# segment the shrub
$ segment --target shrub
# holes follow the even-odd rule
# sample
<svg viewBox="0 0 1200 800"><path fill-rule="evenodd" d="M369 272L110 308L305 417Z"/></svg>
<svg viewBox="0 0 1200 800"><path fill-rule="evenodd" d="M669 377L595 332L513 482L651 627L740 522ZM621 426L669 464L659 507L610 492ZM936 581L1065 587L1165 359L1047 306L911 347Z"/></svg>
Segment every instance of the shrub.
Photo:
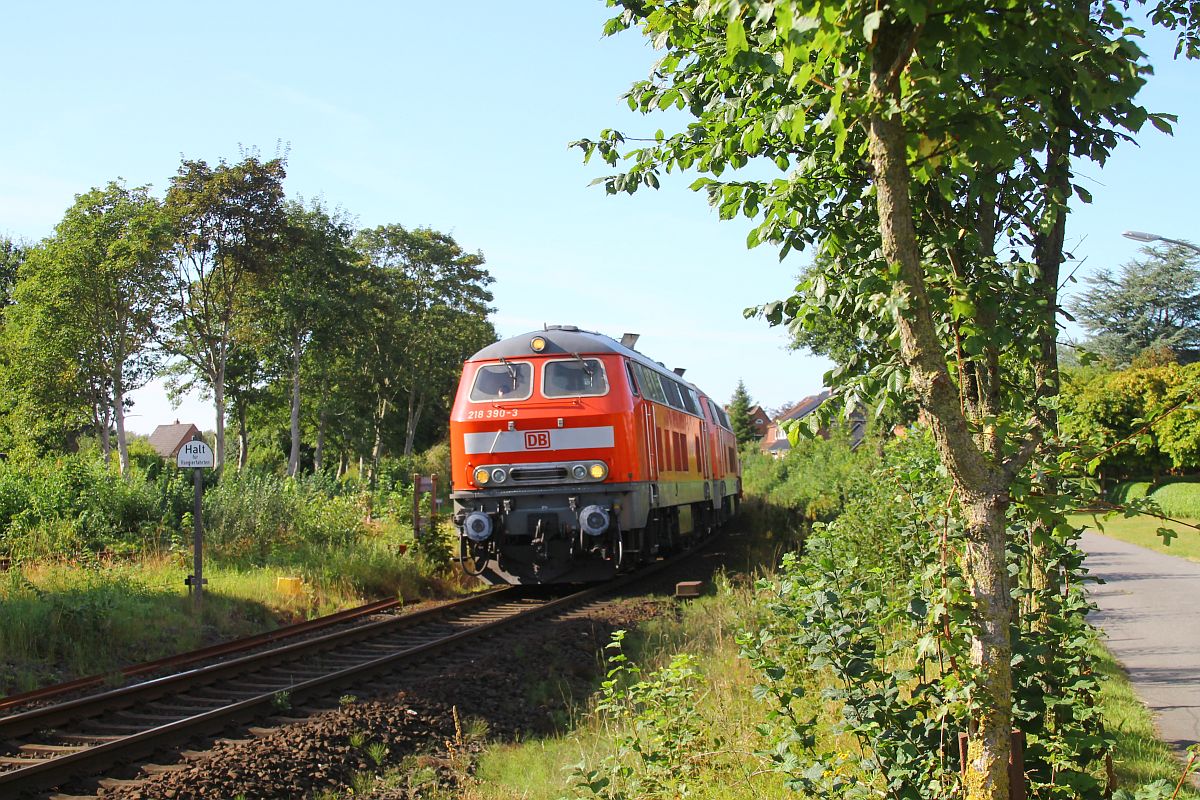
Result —
<svg viewBox="0 0 1200 800"><path fill-rule="evenodd" d="M1152 492L1150 496L1166 516L1200 519L1200 482L1182 481L1174 481L1161 486Z"/></svg>
<svg viewBox="0 0 1200 800"><path fill-rule="evenodd" d="M747 494L759 497L768 504L789 510L808 521L831 520L844 508L847 499L867 477L870 467L878 461L877 450L867 442L857 448L852 448L847 431L837 428L829 438L798 439L794 447L781 459L762 454L752 446L742 452L743 486Z"/></svg>
<svg viewBox="0 0 1200 800"><path fill-rule="evenodd" d="M366 529L362 510L354 498L347 496L330 496L323 490L323 479L301 478L291 479L269 474L246 471L241 473L227 472L204 497L206 539L217 556L263 565L274 554L289 550L347 544L365 533Z"/></svg>
<svg viewBox="0 0 1200 800"><path fill-rule="evenodd" d="M136 467L125 477L93 455L77 454L59 458L0 463L0 551L14 558L34 558L103 550L126 551L149 544L164 544L169 532L177 529L182 513L180 507L184 489L171 470L162 472L157 482L149 483Z"/></svg>

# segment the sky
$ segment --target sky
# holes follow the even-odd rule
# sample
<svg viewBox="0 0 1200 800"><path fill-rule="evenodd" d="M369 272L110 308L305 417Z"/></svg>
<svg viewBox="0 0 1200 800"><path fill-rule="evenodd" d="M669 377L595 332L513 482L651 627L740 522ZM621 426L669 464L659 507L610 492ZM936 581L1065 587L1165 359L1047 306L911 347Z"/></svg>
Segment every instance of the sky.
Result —
<svg viewBox="0 0 1200 800"><path fill-rule="evenodd" d="M553 324L570 324L612 335L640 333L639 350L669 366L687 368L687 378L718 400L727 401L741 378L754 400L771 409L819 391L827 361L786 349L786 334L741 311L788 295L808 256L794 253L781 263L770 246L746 250L747 220L720 222L687 176L670 176L660 191L610 197L589 182L606 171L603 165L586 165L568 143L611 127L642 137L683 122L680 115L633 115L620 98L624 88L648 73L657 56L637 33L601 37L609 11L600 0L421 3L386 3L26 3L7 8L5 45L0 50L0 92L8 111L0 132L0 233L31 242L48 236L76 195L119 177L162 193L183 158L237 161L244 149L287 156L289 197L318 198L349 213L361 228L393 223L449 231L465 249L482 251L494 278L494 322L502 338ZM1145 127L1137 145L1121 145L1104 168L1082 164L1077 179L1095 198L1071 214L1067 247L1080 262L1079 276L1129 260L1139 246L1120 235L1128 228L1200 241L1193 190L1200 180L1200 64L1172 60L1172 38L1152 30L1144 45L1157 71L1140 97L1147 109L1180 115L1175 137ZM176 418L214 428L212 406L195 396L173 409L160 383L136 391L128 427L141 434Z"/></svg>

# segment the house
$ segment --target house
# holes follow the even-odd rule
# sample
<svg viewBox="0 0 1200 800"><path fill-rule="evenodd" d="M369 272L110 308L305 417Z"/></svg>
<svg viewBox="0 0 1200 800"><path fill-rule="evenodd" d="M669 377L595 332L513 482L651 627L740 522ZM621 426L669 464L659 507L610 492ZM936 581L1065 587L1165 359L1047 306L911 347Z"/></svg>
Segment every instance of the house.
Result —
<svg viewBox="0 0 1200 800"><path fill-rule="evenodd" d="M761 438L765 435L770 424L770 415L759 405L754 405L748 409L748 415L756 435Z"/></svg>
<svg viewBox="0 0 1200 800"><path fill-rule="evenodd" d="M174 459L182 445L201 435L200 431L196 425L188 423L184 424L176 420L173 424L159 425L149 437L149 442L159 455L166 459Z"/></svg>
<svg viewBox="0 0 1200 800"><path fill-rule="evenodd" d="M760 451L780 458L792 449L785 430L785 423L802 420L818 408L833 395L827 390L806 398L777 415L767 427L767 431L760 441ZM860 407L852 413L849 421L851 446L857 446L865 435L866 422L865 409ZM830 435L826 428L818 432L826 439Z"/></svg>

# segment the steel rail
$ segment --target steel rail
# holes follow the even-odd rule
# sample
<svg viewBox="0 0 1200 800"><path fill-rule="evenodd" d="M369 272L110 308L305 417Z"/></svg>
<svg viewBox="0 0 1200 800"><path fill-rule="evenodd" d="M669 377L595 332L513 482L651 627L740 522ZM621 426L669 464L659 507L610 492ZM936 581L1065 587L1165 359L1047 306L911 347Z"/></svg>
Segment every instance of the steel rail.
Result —
<svg viewBox="0 0 1200 800"><path fill-rule="evenodd" d="M11 739L42 729L51 729L63 723L87 718L180 692L180 690L209 684L221 679L289 661L296 655L328 650L387 631L398 631L490 603L512 593L512 587L503 587L428 609L367 624L264 651L84 697L34 709L0 718L0 741Z"/></svg>
<svg viewBox="0 0 1200 800"><path fill-rule="evenodd" d="M182 666L264 645L366 616L390 610L401 605L401 600L393 598L377 601L314 619L288 625L263 633L228 641L186 652L123 667L118 672L127 678L154 672L169 668ZM0 711L102 685L109 679L110 674L97 674L21 693L0 697Z"/></svg>
<svg viewBox="0 0 1200 800"><path fill-rule="evenodd" d="M495 619L378 657L276 689L267 690L226 705L143 730L72 753L56 756L0 773L0 795L52 788L76 777L93 774L122 761L143 756L174 743L226 729L236 723L276 711L279 691L286 691L292 701L320 696L379 672L391 671L402 662L426 658L457 646L464 641L566 609L619 590L636 581L644 580L698 551L693 549L616 579ZM330 650L353 639L350 635L385 629L402 630L415 621L431 621L451 610L470 610L469 605L501 604L520 587L505 587L422 612L362 626L257 654L85 698L0 719L0 740L56 726L68 721L94 718L101 713L121 710L139 702L177 693L180 686L194 688L213 683L224 676L247 673L254 662L270 666L307 651Z"/></svg>
<svg viewBox="0 0 1200 800"><path fill-rule="evenodd" d="M271 690L209 711L135 733L76 752L47 759L37 763L0 773L0 790L18 792L54 787L73 777L98 771L119 761L145 755L169 743L219 731L232 725L276 710L278 690ZM403 662L431 656L454 647L464 640L484 635L513 624L518 620L525 621L573 605L618 587L604 584L498 619L485 622L422 644L410 647L286 687L291 699L300 700L327 693L377 672L389 670Z"/></svg>

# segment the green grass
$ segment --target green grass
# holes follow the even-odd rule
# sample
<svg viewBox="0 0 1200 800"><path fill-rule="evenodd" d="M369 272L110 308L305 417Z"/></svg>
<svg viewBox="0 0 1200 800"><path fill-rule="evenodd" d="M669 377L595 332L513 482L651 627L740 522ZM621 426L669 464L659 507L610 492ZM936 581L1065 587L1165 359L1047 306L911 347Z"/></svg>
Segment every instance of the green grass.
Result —
<svg viewBox="0 0 1200 800"><path fill-rule="evenodd" d="M1150 712L1136 695L1123 669L1104 646L1098 640L1093 649L1097 670L1105 677L1100 696L1100 708L1107 729L1116 741L1113 758L1114 769L1117 779L1117 788L1131 788L1157 780L1166 780L1174 784L1180 778L1182 766L1168 746L1157 737ZM1180 791L1180 797L1196 800L1200 794L1191 788Z"/></svg>
<svg viewBox="0 0 1200 800"><path fill-rule="evenodd" d="M1118 516L1107 518L1103 515L1082 513L1068 516L1072 525L1092 528L1107 536L1160 552L1200 562L1200 529L1178 525L1149 516L1124 517ZM1160 527L1172 528L1178 535L1167 545L1157 532ZM1189 519L1183 521L1195 524L1200 523Z"/></svg>
<svg viewBox="0 0 1200 800"><path fill-rule="evenodd" d="M1157 486L1149 481L1129 481L1119 484L1109 492L1109 499L1120 504L1144 497L1148 494L1158 505L1164 514L1171 517L1200 518L1200 481L1194 478L1169 480Z"/></svg>
<svg viewBox="0 0 1200 800"><path fill-rule="evenodd" d="M298 549L266 566L212 561L205 564L206 590L202 619L195 618L183 579L191 572L190 556L182 552L108 563L93 559L26 563L0 574L0 696L89 675L116 672L120 667L271 629L389 596L410 600L459 594L467 585L453 573L441 576L411 550L399 556L395 540L373 535L349 545ZM305 583L302 593L288 597L276 585L279 577L301 577Z"/></svg>

